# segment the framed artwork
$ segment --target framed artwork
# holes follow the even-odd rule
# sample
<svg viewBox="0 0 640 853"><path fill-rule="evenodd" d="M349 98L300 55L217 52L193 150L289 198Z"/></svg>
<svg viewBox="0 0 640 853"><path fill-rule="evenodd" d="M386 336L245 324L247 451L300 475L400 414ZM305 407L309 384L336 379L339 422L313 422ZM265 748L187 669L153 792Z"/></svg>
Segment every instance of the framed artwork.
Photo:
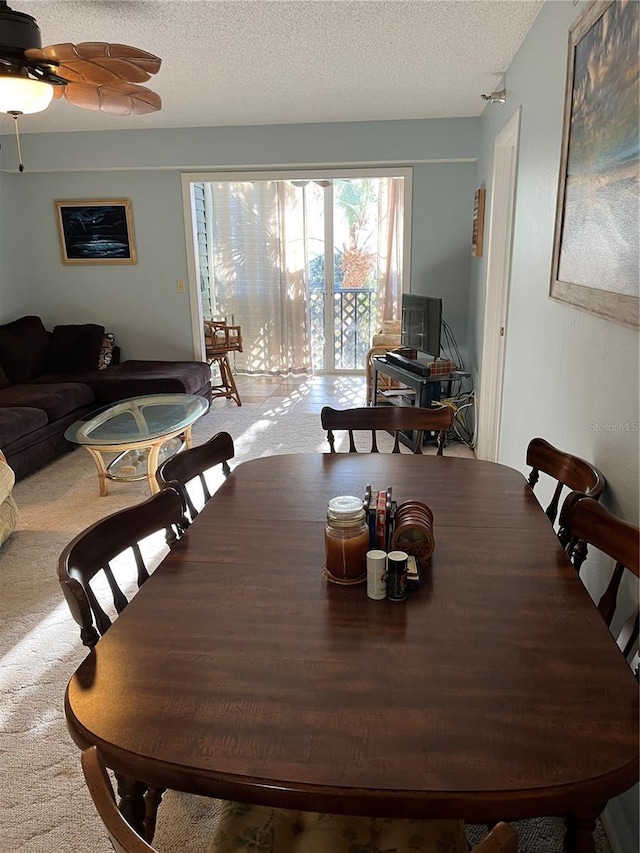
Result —
<svg viewBox="0 0 640 853"><path fill-rule="evenodd" d="M472 256L477 257L482 257L483 251L484 212L485 204L485 189L480 188L476 192L474 198L473 220L472 239Z"/></svg>
<svg viewBox="0 0 640 853"><path fill-rule="evenodd" d="M640 284L639 259L639 132L640 122L638 96L639 74L638 42L640 31L639 4L634 0L595 0L583 10L570 29L564 119L551 274L550 297L629 327L639 327Z"/></svg>
<svg viewBox="0 0 640 853"><path fill-rule="evenodd" d="M63 264L137 264L131 203L129 199L109 199L100 201L86 200L55 201L56 214L62 255Z"/></svg>

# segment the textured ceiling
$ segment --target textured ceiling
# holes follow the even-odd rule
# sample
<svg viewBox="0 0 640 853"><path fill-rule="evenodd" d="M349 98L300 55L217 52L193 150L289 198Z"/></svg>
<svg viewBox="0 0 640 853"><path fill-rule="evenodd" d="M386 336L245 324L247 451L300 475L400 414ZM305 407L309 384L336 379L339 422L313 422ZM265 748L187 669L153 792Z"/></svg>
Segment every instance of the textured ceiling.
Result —
<svg viewBox="0 0 640 853"><path fill-rule="evenodd" d="M485 106L479 94L494 90L543 4L541 0L411 0L283 0L116 0L109 2L78 0L10 0L10 7L34 16L41 28L43 45L62 42L98 41L131 44L162 57L161 71L147 85L163 97L163 110L151 116L119 117L87 111L56 100L46 112L21 119L21 132L356 121L478 116ZM11 132L10 119L0 117L0 132Z"/></svg>

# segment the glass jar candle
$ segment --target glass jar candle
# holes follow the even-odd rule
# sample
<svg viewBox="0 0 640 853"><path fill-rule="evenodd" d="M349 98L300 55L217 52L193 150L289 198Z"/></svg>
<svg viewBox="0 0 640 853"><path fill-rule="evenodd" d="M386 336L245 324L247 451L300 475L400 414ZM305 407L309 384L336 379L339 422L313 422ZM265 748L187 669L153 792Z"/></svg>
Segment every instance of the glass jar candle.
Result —
<svg viewBox="0 0 640 853"><path fill-rule="evenodd" d="M327 510L327 519L325 529L325 577L336 584L349 585L363 583L366 579L366 556L369 549L369 530L363 505L362 499L355 496L340 496L330 499Z"/></svg>

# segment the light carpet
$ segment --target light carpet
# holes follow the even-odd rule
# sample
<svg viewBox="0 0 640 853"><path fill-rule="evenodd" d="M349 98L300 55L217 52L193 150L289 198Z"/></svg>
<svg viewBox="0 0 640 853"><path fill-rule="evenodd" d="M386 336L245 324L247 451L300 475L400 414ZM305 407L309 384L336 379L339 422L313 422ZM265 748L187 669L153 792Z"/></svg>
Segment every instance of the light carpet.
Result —
<svg viewBox="0 0 640 853"><path fill-rule="evenodd" d="M3 580L0 601L0 682L2 693L0 740L2 799L0 806L0 853L107 853L111 848L85 787L77 749L67 733L63 711L63 695L68 680L85 655L76 624L72 620L56 579L57 557L75 535L101 517L148 497L146 483L109 483L110 495L99 498L95 468L88 454L78 449L17 484L14 491L19 510L18 527L0 550L0 570ZM200 443L221 429L233 435L236 451L235 464L258 457L282 453L326 452L327 445L318 414L247 406L213 410L194 426L194 443ZM217 816L216 801L168 791L160 812L155 844L160 851L205 852ZM562 826L559 820L544 819L516 824L520 837L520 853L562 853ZM597 835L597 853L611 853L600 826ZM471 455L466 447L454 444L446 449L448 455ZM482 829L470 827L469 834L474 842L482 833Z"/></svg>

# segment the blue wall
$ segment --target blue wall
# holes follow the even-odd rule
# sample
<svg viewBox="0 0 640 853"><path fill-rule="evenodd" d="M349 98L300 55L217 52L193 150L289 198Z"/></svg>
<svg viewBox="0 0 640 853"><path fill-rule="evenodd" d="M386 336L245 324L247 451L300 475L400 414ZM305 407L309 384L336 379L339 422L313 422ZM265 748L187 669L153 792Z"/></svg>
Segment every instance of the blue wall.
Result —
<svg viewBox="0 0 640 853"><path fill-rule="evenodd" d="M639 512L639 355L638 332L548 298L562 129L569 26L586 5L549 1L542 9L505 76L507 106L487 106L482 116L477 185L487 187L486 210L490 211L494 139L517 109L522 108L511 279L507 323L502 415L498 461L524 471L526 447L532 437L541 436L562 449L592 461L604 472L608 484L601 500L617 514L638 525ZM616 853L638 850L638 788L612 802L606 812L607 828ZM482 352L482 331L487 261L486 257L473 263L469 314L472 363L478 367ZM591 558L580 573L594 598L599 598L611 570ZM540 494L544 497L546 484L540 482ZM637 600L637 584L632 595Z"/></svg>
<svg viewBox="0 0 640 853"><path fill-rule="evenodd" d="M444 296L444 316L452 326L462 350L466 345L471 220L479 130L478 118L419 121L183 129L61 134L23 134L24 174L4 173L3 190L13 215L3 226L3 235L12 251L2 252L0 268L4 284L0 319L10 319L25 312L25 294L30 310L41 315L48 328L57 323L101 322L116 334L125 358L191 358L193 352L189 296L176 293L176 279L188 279L180 176L183 172L300 166L381 165L414 166L413 215L413 288L418 292ZM128 266L66 266L61 263L54 209L54 199L131 198L139 264ZM0 168L16 170L15 142L8 136L1 139Z"/></svg>

